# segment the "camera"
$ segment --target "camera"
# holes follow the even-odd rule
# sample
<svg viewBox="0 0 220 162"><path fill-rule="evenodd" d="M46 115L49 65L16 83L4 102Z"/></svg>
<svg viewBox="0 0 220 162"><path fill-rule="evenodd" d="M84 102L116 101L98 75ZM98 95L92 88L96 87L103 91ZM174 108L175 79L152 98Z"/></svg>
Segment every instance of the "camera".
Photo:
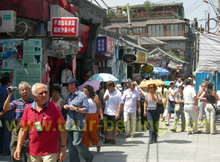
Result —
<svg viewBox="0 0 220 162"><path fill-rule="evenodd" d="M17 88L17 87L8 87L7 90L9 92L13 92L18 89Z"/></svg>
<svg viewBox="0 0 220 162"><path fill-rule="evenodd" d="M43 130L42 123L40 121L36 121L38 122L35 122L35 127L36 133L37 131L39 135Z"/></svg>

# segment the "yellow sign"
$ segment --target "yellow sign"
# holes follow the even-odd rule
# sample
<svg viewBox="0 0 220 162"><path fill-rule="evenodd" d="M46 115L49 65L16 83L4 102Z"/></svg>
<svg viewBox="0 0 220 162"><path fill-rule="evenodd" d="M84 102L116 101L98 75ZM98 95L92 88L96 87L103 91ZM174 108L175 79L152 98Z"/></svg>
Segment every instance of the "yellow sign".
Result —
<svg viewBox="0 0 220 162"><path fill-rule="evenodd" d="M147 63L147 53L142 51L138 50L137 54L137 58L136 63Z"/></svg>
<svg viewBox="0 0 220 162"><path fill-rule="evenodd" d="M142 67L142 71L146 73L151 73L153 70L153 66L147 65L146 65Z"/></svg>

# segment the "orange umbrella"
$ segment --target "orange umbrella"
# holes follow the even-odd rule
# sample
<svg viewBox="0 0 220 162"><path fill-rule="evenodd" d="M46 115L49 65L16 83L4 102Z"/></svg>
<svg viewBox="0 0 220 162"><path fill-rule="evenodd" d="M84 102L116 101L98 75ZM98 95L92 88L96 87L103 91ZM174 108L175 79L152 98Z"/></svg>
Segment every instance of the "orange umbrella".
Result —
<svg viewBox="0 0 220 162"><path fill-rule="evenodd" d="M166 83L158 79L154 79L156 80L148 80L141 82L142 83L138 86L141 88L148 87L148 85L153 84L157 85L155 86L165 85Z"/></svg>

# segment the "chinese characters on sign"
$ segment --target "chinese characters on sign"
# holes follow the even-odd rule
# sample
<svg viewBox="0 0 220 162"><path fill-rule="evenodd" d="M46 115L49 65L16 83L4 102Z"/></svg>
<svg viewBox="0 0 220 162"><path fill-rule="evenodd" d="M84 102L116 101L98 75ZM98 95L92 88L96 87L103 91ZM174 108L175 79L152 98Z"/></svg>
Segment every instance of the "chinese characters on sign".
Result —
<svg viewBox="0 0 220 162"><path fill-rule="evenodd" d="M114 40L107 37L106 40L107 38L107 52L105 53L114 54L114 48L115 48L114 44Z"/></svg>
<svg viewBox="0 0 220 162"><path fill-rule="evenodd" d="M52 35L63 36L78 36L78 32L79 26L78 28L79 24L78 19L77 17L61 17L59 18L52 18Z"/></svg>
<svg viewBox="0 0 220 162"><path fill-rule="evenodd" d="M110 54L114 54L115 50L114 52L115 49L114 40L110 38L106 37L100 37L97 39L96 46L96 53L103 53Z"/></svg>

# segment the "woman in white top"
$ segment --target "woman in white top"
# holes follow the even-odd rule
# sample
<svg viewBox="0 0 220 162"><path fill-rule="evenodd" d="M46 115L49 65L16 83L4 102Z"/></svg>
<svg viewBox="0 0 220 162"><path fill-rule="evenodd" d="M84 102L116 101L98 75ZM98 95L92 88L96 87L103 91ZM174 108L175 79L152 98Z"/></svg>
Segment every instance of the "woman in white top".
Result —
<svg viewBox="0 0 220 162"><path fill-rule="evenodd" d="M162 100L160 94L158 93L156 93L157 86L155 84L152 84L148 85L148 92L147 92L144 104L144 116L147 116L149 132L150 137L149 140L149 144L156 143L157 141L157 137L159 126L159 118L160 114L159 113L158 114L156 109L157 107L157 101L160 104L162 104Z"/></svg>
<svg viewBox="0 0 220 162"><path fill-rule="evenodd" d="M95 94L92 86L88 85L86 85L83 89L83 91L86 95L88 98L89 107L88 109L88 113L86 117L86 130L84 130L82 140L82 142L88 149L90 145L90 142L97 147L97 152L100 152L101 148L99 144L98 145L97 127L100 121L98 116L98 112L99 113L101 118L100 119L103 120L103 112L101 107L101 103L99 99Z"/></svg>
<svg viewBox="0 0 220 162"><path fill-rule="evenodd" d="M64 106L65 102L60 96L61 90L61 87L57 84L53 84L55 85L51 86L50 90L50 94L51 96L50 101L57 104L59 107L61 111Z"/></svg>

